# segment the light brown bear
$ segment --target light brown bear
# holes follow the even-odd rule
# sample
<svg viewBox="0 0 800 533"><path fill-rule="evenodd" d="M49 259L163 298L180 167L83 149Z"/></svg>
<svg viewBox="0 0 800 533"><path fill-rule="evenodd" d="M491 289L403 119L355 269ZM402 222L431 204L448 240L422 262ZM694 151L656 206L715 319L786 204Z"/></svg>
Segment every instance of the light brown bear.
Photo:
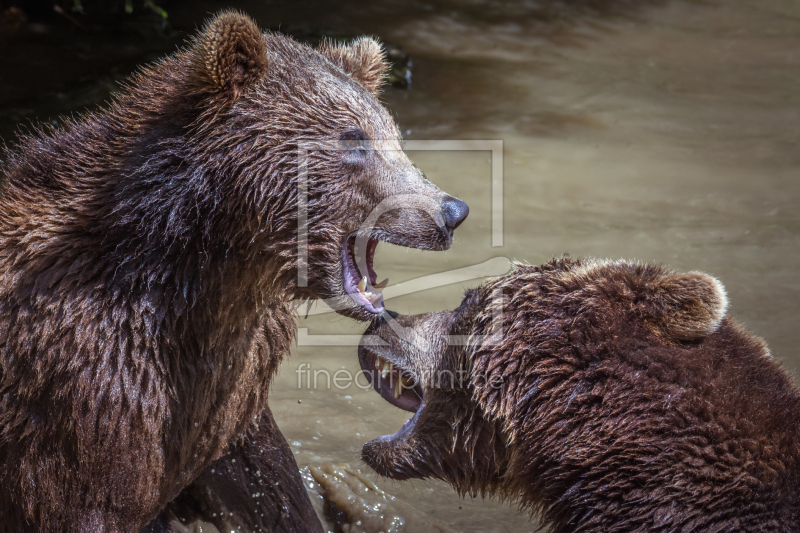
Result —
<svg viewBox="0 0 800 533"><path fill-rule="evenodd" d="M372 262L378 240L436 251L451 246L453 230L467 215L467 206L431 184L403 153L397 125L376 97L387 68L381 48L373 38L313 49L276 33L262 33L249 17L227 11L213 18L186 48L136 74L108 108L85 114L60 128L25 136L3 156L0 198L0 532L107 533L163 530L168 526L161 511L183 491L178 503L227 513L251 531L322 531L302 485L291 451L275 425L267 404L270 381L294 339L295 300L325 298L345 315L365 321L384 310ZM302 153L305 141L336 141ZM380 218L367 217L380 206Z"/></svg>
<svg viewBox="0 0 800 533"><path fill-rule="evenodd" d="M436 477L451 483L461 494L490 494L521 503L554 532L800 532L800 392L763 343L725 315L727 300L720 282L702 273L677 274L660 266L625 262L556 260L539 267L518 265L512 273L468 291L459 309L374 322L363 338L358 356L377 390L390 402L415 414L396 434L375 439L363 447L362 458L380 474L395 479Z"/></svg>

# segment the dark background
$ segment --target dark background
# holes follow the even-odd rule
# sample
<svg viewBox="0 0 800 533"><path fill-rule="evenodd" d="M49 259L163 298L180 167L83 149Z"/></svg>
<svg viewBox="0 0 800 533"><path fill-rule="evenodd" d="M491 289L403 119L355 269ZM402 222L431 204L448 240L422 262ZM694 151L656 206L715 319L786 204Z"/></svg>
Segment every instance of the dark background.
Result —
<svg viewBox="0 0 800 533"><path fill-rule="evenodd" d="M323 36L346 40L364 34L375 35L388 44L390 55L399 68L389 90L408 90L405 71L409 58L402 48L383 38L381 29L421 16L443 14L463 23L503 21L513 16L539 37L551 38L555 44L574 44L581 39L571 31L577 24L588 19L593 25L607 19L634 18L643 7L667 3L659 0L578 0L526 2L507 1L474 3L443 0L428 2L422 0L371 2L321 0L311 1L280 0L215 2L209 1L149 0L0 0L0 139L13 140L16 129L53 121L103 102L135 68L176 50L212 13L225 8L241 9L256 19L261 27L288 33L299 40L315 43Z"/></svg>

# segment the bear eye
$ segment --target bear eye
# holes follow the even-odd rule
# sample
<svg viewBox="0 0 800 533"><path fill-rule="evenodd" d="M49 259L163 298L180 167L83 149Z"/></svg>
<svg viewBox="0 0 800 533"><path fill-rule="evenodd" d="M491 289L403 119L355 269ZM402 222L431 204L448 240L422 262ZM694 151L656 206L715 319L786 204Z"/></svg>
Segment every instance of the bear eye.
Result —
<svg viewBox="0 0 800 533"><path fill-rule="evenodd" d="M364 131L360 129L354 129L343 133L341 136L341 140L346 141L364 141L368 139Z"/></svg>
<svg viewBox="0 0 800 533"><path fill-rule="evenodd" d="M363 143L369 139L362 129L354 129L343 133L340 138L345 149L345 158L348 163L359 163L363 161L367 151Z"/></svg>

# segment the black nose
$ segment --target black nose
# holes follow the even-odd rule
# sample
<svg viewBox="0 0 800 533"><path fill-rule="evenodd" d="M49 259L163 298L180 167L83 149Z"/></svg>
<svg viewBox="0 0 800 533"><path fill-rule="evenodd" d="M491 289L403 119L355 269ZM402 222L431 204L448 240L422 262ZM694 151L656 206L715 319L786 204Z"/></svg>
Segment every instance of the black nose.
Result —
<svg viewBox="0 0 800 533"><path fill-rule="evenodd" d="M469 213L469 208L466 203L452 196L447 196L442 203L442 209L445 219L445 224L448 230L451 232L457 228L467 217Z"/></svg>

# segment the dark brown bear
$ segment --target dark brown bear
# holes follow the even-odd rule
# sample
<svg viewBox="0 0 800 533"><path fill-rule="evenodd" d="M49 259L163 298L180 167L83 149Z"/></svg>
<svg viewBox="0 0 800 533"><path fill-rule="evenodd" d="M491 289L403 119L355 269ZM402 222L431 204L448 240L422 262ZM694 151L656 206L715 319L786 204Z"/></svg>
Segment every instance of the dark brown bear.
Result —
<svg viewBox="0 0 800 533"><path fill-rule="evenodd" d="M252 20L232 11L215 17L185 49L138 73L109 107L68 122L64 128L27 136L3 158L0 204L0 532L137 532L192 483L179 500L234 514L247 530L320 531L290 451L266 407L270 381L294 339L294 300L325 298L348 316L366 320L383 311L372 260L378 240L435 251L450 246L454 229L467 214L466 205L435 188L403 154L397 125L376 98L386 66L380 45L366 37L345 46L328 44L316 50L274 33L261 33ZM300 155L307 140L344 142ZM163 516L149 527L154 531L167 527ZM374 221L367 216L380 205L382 215Z"/></svg>
<svg viewBox="0 0 800 533"><path fill-rule="evenodd" d="M800 531L800 392L770 354L765 343L725 316L727 301L721 284L703 273L677 274L659 266L622 262L557 260L540 267L518 266L514 272L468 292L458 310L375 322L361 343L360 358L364 370L384 370L372 382L386 400L415 413L399 432L365 444L362 458L380 474L396 479L435 477L450 482L461 494L492 494L522 503L555 532L643 532Z"/></svg>

